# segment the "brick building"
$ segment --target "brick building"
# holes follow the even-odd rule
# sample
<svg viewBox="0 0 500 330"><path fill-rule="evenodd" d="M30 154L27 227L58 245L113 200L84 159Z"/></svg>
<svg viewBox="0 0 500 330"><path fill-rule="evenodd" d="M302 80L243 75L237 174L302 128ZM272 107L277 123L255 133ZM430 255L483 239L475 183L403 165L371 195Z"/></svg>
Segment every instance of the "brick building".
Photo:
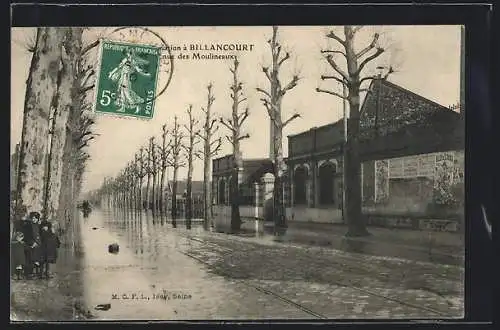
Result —
<svg viewBox="0 0 500 330"><path fill-rule="evenodd" d="M362 186L362 193L364 212L370 214L409 214L425 216L440 203L439 191L443 183L449 187L444 190L458 190L456 199L463 200L459 192L463 190L464 150L464 124L460 114L388 81L377 80L373 82L361 108L360 129L360 146ZM291 206L289 218L305 221L342 222L342 203L344 127L342 119L334 123L306 131L289 137L288 166L291 170ZM461 203L455 203L458 212Z"/></svg>
<svg viewBox="0 0 500 330"><path fill-rule="evenodd" d="M457 213L462 212L464 159L464 122L459 113L425 98L389 81L375 80L370 87L371 92L367 94L361 108L360 133L360 145L363 211L372 217L403 214L415 216L428 216L440 205L450 203L453 196L457 199L452 205ZM287 218L291 220L332 223L342 223L344 123L342 119L333 123L288 136L288 150L285 192ZM241 201L240 213L244 216L252 217L257 213L262 216L263 210L255 207L255 193L259 195L258 207L262 207L272 197L272 162L267 158L257 159L245 159L239 176ZM229 191L233 159L230 155L213 160L212 187L214 203L219 214L227 214L230 203Z"/></svg>

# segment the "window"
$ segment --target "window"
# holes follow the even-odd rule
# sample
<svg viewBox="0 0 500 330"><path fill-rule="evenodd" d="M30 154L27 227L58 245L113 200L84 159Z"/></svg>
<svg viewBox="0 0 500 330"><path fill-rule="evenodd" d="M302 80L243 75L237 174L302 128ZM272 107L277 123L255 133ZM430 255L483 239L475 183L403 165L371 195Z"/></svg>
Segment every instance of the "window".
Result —
<svg viewBox="0 0 500 330"><path fill-rule="evenodd" d="M335 201L334 186L334 182L336 171L336 167L333 163L329 162L325 162L320 166L318 175L319 179L319 205L333 205Z"/></svg>
<svg viewBox="0 0 500 330"><path fill-rule="evenodd" d="M299 166L295 171L293 181L294 179L294 205L303 205L307 204L307 185L308 171L305 166Z"/></svg>
<svg viewBox="0 0 500 330"><path fill-rule="evenodd" d="M218 184L218 204L225 204L226 202L226 183L224 178L221 178Z"/></svg>

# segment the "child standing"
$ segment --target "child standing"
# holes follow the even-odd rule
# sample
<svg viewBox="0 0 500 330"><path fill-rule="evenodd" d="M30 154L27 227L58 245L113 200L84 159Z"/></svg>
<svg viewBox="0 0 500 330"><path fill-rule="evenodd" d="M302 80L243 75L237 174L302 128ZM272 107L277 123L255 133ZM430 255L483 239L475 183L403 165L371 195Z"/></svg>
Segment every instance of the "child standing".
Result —
<svg viewBox="0 0 500 330"><path fill-rule="evenodd" d="M26 262L24 249L25 247L24 240L24 236L22 232L16 231L13 236L13 240L11 242L11 269L13 274L15 274L18 281L22 275L25 263Z"/></svg>
<svg viewBox="0 0 500 330"><path fill-rule="evenodd" d="M55 264L57 259L57 250L60 246L59 237L56 235L51 222L44 220L41 225L41 252L42 250L41 259L41 270L44 274L47 279L50 278L49 269L50 264Z"/></svg>

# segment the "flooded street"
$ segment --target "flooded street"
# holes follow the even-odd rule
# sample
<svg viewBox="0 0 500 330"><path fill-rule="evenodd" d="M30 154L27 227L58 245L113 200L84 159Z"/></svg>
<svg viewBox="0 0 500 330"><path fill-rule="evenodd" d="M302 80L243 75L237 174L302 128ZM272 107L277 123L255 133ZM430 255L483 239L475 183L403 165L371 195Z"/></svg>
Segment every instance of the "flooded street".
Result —
<svg viewBox="0 0 500 330"><path fill-rule="evenodd" d="M241 237L211 232L204 232L199 222L194 222L192 231L186 230L184 221L177 221L177 228L173 228L170 220L154 218L149 214L135 214L96 209L82 221L84 302L96 320L112 320L267 319L298 318L302 319L375 317L412 318L459 317L463 307L461 269L453 266L437 265L360 255L356 257L334 249L296 247L280 245L267 238ZM108 253L108 246L114 243L119 245L119 253Z"/></svg>
<svg viewBox="0 0 500 330"><path fill-rule="evenodd" d="M287 317L304 318L309 316L299 309L291 308L280 301L241 284L210 273L197 261L184 255L180 251L189 249L189 240L176 233L170 224L145 217L127 218L126 215L96 210L84 222L82 229L83 247L84 251L83 280L85 287L85 300L89 308L102 304L111 304L110 310L92 310L95 318L104 320L123 319L193 319L258 318ZM108 245L117 242L120 246L119 254L108 253ZM185 226L181 221L178 226Z"/></svg>

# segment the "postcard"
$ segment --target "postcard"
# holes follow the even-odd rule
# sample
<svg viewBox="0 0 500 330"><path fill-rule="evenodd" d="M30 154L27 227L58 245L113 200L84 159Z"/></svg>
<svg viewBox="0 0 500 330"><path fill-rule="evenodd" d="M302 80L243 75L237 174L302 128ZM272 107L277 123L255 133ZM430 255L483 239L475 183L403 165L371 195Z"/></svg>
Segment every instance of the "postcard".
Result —
<svg viewBox="0 0 500 330"><path fill-rule="evenodd" d="M64 27L12 27L11 37L11 321L177 320L456 319L464 316L464 27L457 25L390 26L204 26Z"/></svg>

